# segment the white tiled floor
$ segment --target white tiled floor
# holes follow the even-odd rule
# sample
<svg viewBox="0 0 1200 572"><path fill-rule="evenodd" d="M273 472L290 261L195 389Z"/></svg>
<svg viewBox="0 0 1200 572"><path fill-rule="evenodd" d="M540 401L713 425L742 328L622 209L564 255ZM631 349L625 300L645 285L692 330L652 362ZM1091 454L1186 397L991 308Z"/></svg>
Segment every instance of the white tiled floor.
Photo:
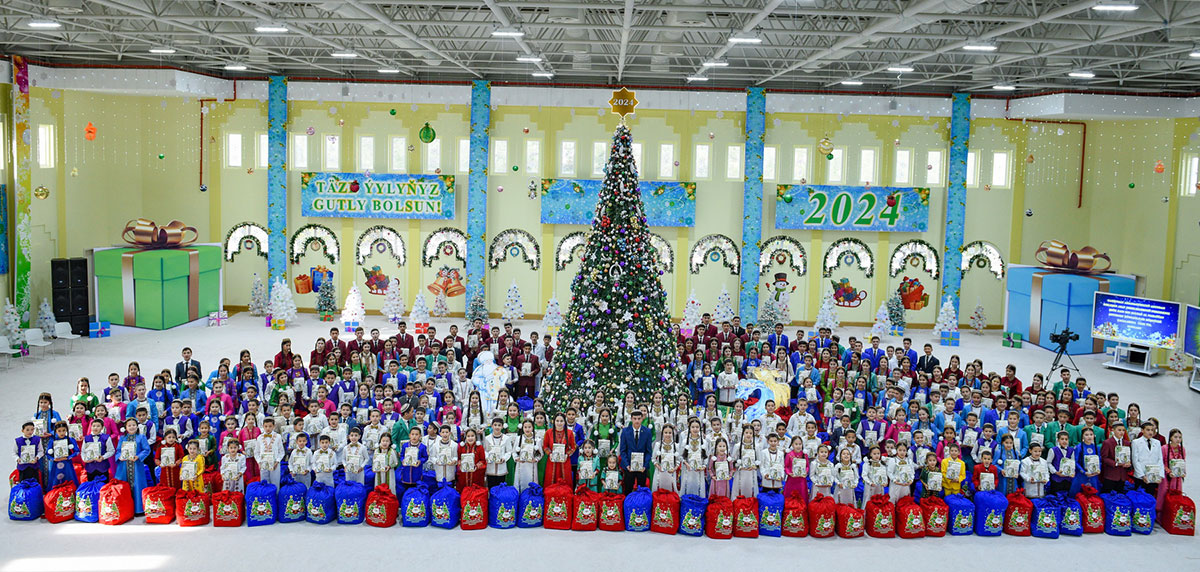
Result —
<svg viewBox="0 0 1200 572"><path fill-rule="evenodd" d="M684 569L707 570L748 565L759 569L790 570L810 564L884 570L918 567L925 570L960 570L975 565L995 564L1006 570L1042 569L1078 563L1114 570L1133 566L1185 571L1200 566L1200 544L1193 538L1171 536L1159 530L1149 537L1116 538L1103 535L1058 539L951 537L919 540L769 539L723 541L631 533L580 533L540 530L481 531L323 526L296 524L234 529L183 529L177 526L145 526L135 521L117 528L86 524L17 523L0 517L0 572L73 570L257 570L287 567L302 570L403 566L407 569L449 568L464 565L515 570ZM98 389L109 372L124 372L129 360L140 360L144 373L174 366L181 346L190 345L207 370L222 356L236 357L238 349L248 348L258 363L277 353L280 339L290 337L306 356L316 336L326 334L329 325L306 313L283 333L264 328L261 318L234 315L225 328L184 327L160 333L129 330L101 340L79 340L72 355L22 360L0 374L0 424L5 440L16 435L20 422L33 413L39 391L51 391L59 404L66 404L76 378L87 375ZM1189 390L1183 378L1166 375L1149 378L1102 369L1103 356L1075 357L1093 387L1121 393L1122 403L1139 402L1145 415L1159 418L1164 429L1180 427L1193 448L1200 446L1200 394ZM998 331L979 336L964 330L961 347L934 350L944 363L951 352L985 361L985 369L1001 371L1006 363L1015 363L1022 381L1049 367L1053 354L1028 344L1021 351L1001 347ZM14 468L11 454L0 459L0 474L6 475ZM1194 479L1184 487L1189 496L1200 499L1200 487ZM370 316L366 325L388 330L381 316ZM927 332L910 332L918 346L933 337ZM864 333L865 327L842 330L842 336ZM540 329L538 322L528 322L522 329ZM445 332L449 322L438 321L439 332Z"/></svg>

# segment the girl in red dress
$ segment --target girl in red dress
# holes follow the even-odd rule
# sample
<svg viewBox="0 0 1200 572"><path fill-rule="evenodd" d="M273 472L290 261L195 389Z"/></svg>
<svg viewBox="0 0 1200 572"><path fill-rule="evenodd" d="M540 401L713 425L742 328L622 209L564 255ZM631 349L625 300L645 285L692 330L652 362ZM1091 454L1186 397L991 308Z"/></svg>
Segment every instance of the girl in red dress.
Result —
<svg viewBox="0 0 1200 572"><path fill-rule="evenodd" d="M479 441L479 436L475 429L469 428L464 433L463 442L459 448L459 467L456 473L457 489L461 492L468 486L473 484L483 487L487 487L485 479L487 467L486 453ZM467 468L473 469L467 472Z"/></svg>
<svg viewBox="0 0 1200 572"><path fill-rule="evenodd" d="M576 446L574 433L566 428L565 416L560 413L555 415L552 428L547 431L543 439L543 451L547 456L548 460L546 465L543 487L561 483L572 487L573 477L570 460L571 455L575 452Z"/></svg>

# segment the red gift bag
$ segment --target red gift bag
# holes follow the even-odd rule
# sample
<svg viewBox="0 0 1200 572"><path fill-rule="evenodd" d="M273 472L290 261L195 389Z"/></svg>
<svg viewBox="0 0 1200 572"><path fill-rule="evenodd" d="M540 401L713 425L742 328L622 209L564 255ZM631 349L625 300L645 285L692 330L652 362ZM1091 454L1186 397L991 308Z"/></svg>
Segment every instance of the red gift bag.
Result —
<svg viewBox="0 0 1200 572"><path fill-rule="evenodd" d="M244 521L244 493L233 491L222 491L212 495L213 514L212 519L215 527L241 527Z"/></svg>
<svg viewBox="0 0 1200 572"><path fill-rule="evenodd" d="M807 508L803 498L798 492L794 492L785 499L784 509L782 516L782 527L781 534L785 537L805 537L808 533L808 529Z"/></svg>
<svg viewBox="0 0 1200 572"><path fill-rule="evenodd" d="M119 525L131 520L134 516L135 509L130 486L127 482L119 480L113 480L104 485L101 489L99 503L100 501L99 523L109 525Z"/></svg>
<svg viewBox="0 0 1200 572"><path fill-rule="evenodd" d="M603 493L600 497L599 505L600 509L599 523L598 528L605 531L625 531L625 526L623 513L624 495L617 493Z"/></svg>
<svg viewBox="0 0 1200 572"><path fill-rule="evenodd" d="M674 535L678 532L679 524L681 499L677 493L660 489L653 493L653 502L651 526L651 531L670 535Z"/></svg>
<svg viewBox="0 0 1200 572"><path fill-rule="evenodd" d="M895 534L895 508L888 495L881 494L871 497L866 506L866 533L870 536L876 538L893 538Z"/></svg>
<svg viewBox="0 0 1200 572"><path fill-rule="evenodd" d="M571 530L574 505L574 495L570 486L562 483L548 486L544 488L543 527L548 529L565 530Z"/></svg>
<svg viewBox="0 0 1200 572"><path fill-rule="evenodd" d="M1076 496L1076 500L1080 503L1082 514L1082 526L1084 533L1103 533L1105 521L1105 507L1103 499L1099 497L1095 488L1088 485L1084 485Z"/></svg>
<svg viewBox="0 0 1200 572"><path fill-rule="evenodd" d="M168 486L156 486L143 489L142 496L146 524L169 524L173 522L175 517L175 503L176 489Z"/></svg>
<svg viewBox="0 0 1200 572"><path fill-rule="evenodd" d="M11 488L20 482L20 475L19 470L15 469L10 473L9 480L9 484Z"/></svg>
<svg viewBox="0 0 1200 572"><path fill-rule="evenodd" d="M920 504L925 521L925 535L931 537L943 537L947 533L949 509L944 500L938 497L927 497L920 500Z"/></svg>
<svg viewBox="0 0 1200 572"><path fill-rule="evenodd" d="M1158 512L1159 522L1165 530L1171 534L1195 536L1195 522L1196 514L1194 502L1179 490L1171 490L1166 492L1163 509ZM46 503L46 514L49 515L51 505Z"/></svg>
<svg viewBox="0 0 1200 572"><path fill-rule="evenodd" d="M210 520L209 512L210 498L207 494L197 491L187 491L176 495L175 507L178 525L186 527L207 525Z"/></svg>
<svg viewBox="0 0 1200 572"><path fill-rule="evenodd" d="M398 517L399 501L388 485L383 484L378 486L368 494L365 507L365 520L369 525L377 527L390 527L395 525Z"/></svg>
<svg viewBox="0 0 1200 572"><path fill-rule="evenodd" d="M1004 529L1005 534L1017 536L1031 536L1031 527L1033 507L1032 501L1024 496L1024 489L1017 489L1017 491L1007 496L1009 504L1005 514Z"/></svg>
<svg viewBox="0 0 1200 572"><path fill-rule="evenodd" d="M204 492L209 495L223 491L223 479L216 467L208 467L203 474Z"/></svg>
<svg viewBox="0 0 1200 572"><path fill-rule="evenodd" d="M729 498L724 496L715 495L710 498L706 511L705 533L709 538L720 539L731 539L734 531L734 503ZM757 515L755 515L756 527L757 529Z"/></svg>
<svg viewBox="0 0 1200 572"><path fill-rule="evenodd" d="M73 520L75 512L75 501L76 485L70 481L66 481L45 494L43 499L44 505L44 515L49 523L59 523Z"/></svg>
<svg viewBox="0 0 1200 572"><path fill-rule="evenodd" d="M837 505L836 513L837 515L837 535L843 538L856 538L862 536L864 532L864 511L849 505Z"/></svg>
<svg viewBox="0 0 1200 572"><path fill-rule="evenodd" d="M464 530L479 530L487 527L488 521L488 501L489 493L488 488L473 484L465 487L460 496L461 513L460 520L460 527Z"/></svg>
<svg viewBox="0 0 1200 572"><path fill-rule="evenodd" d="M597 528L600 493L588 489L586 485L581 485L576 491L574 498L574 508L571 529L578 531L595 531Z"/></svg>
<svg viewBox="0 0 1200 572"><path fill-rule="evenodd" d="M756 497L738 497L733 503L735 516L734 517L734 536L745 538L757 538L759 534L759 520L758 501Z"/></svg>
<svg viewBox="0 0 1200 572"><path fill-rule="evenodd" d="M815 538L830 538L836 533L836 515L837 505L830 496L819 494L808 503L808 512L809 532Z"/></svg>
<svg viewBox="0 0 1200 572"><path fill-rule="evenodd" d="M897 529L898 536L908 539L921 538L925 537L925 520L921 506L917 504L911 496L900 497L895 507L896 513L895 522L899 523Z"/></svg>

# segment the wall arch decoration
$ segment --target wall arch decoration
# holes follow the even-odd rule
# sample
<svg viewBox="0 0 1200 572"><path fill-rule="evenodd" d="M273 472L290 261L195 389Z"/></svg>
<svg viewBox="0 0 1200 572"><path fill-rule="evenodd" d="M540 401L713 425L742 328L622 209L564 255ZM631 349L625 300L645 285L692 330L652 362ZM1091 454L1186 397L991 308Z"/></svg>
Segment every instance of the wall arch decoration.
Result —
<svg viewBox="0 0 1200 572"><path fill-rule="evenodd" d="M317 224L308 224L301 227L293 234L290 244L290 257L292 263L298 263L305 250L311 243L316 242L321 245L323 254L335 265L340 259L340 245L336 236L332 230L325 226Z"/></svg>
<svg viewBox="0 0 1200 572"><path fill-rule="evenodd" d="M532 234L522 229L507 229L494 236L490 245L488 258L490 268L494 269L498 267L501 262L510 256L523 255L525 261L529 263L533 270L538 270L540 266L540 248Z"/></svg>
<svg viewBox="0 0 1200 572"><path fill-rule="evenodd" d="M781 234L770 238L762 243L759 261L760 272L765 274L771 266L772 260L789 265L797 276L805 276L807 269L807 259L805 250L800 242L793 238Z"/></svg>
<svg viewBox="0 0 1200 572"><path fill-rule="evenodd" d="M740 251L735 242L727 236L720 234L709 234L698 240L691 250L689 258L689 271L693 274L699 273L701 267L710 261L719 261L729 269L731 275L738 275L740 267Z"/></svg>
<svg viewBox="0 0 1200 572"><path fill-rule="evenodd" d="M391 256L402 266L406 264L406 251L403 239L398 232L391 228L383 225L376 225L365 230L359 237L356 244L355 253L356 263L362 266L373 251L383 252L390 251Z"/></svg>
<svg viewBox="0 0 1200 572"><path fill-rule="evenodd" d="M850 264L856 265L863 270L867 278L873 277L874 263L873 255L869 247L859 239L846 237L833 242L827 250L823 259L823 277L831 277L833 273L841 264L843 260Z"/></svg>
<svg viewBox="0 0 1200 572"><path fill-rule="evenodd" d="M558 272L564 270L571 262L574 257L575 250L583 248L586 244L587 240L587 233L583 231L575 231L564 236L559 242L556 248L555 257L555 268Z"/></svg>
<svg viewBox="0 0 1200 572"><path fill-rule="evenodd" d="M431 267L434 260L438 258L440 250L445 248L444 253L448 255L452 255L461 262L465 261L467 238L463 231L450 227L443 227L432 232L426 239L422 248L422 264L427 267Z"/></svg>
<svg viewBox="0 0 1200 572"><path fill-rule="evenodd" d="M940 267L940 262L937 250L928 242L918 239L914 239L899 244L893 252L889 262L889 276L894 277L903 271L905 264L914 258L919 260L921 267L934 278L939 277Z"/></svg>
<svg viewBox="0 0 1200 572"><path fill-rule="evenodd" d="M266 259L269 242L269 233L263 226L252 222L244 222L233 226L228 232L224 244L224 256L226 261L232 261L236 255L245 250L255 249L258 255Z"/></svg>
<svg viewBox="0 0 1200 572"><path fill-rule="evenodd" d="M674 252L669 242L660 235L652 233L648 233L649 241L650 245L655 249L664 274L674 271Z"/></svg>
<svg viewBox="0 0 1200 572"><path fill-rule="evenodd" d="M985 241L975 241L965 245L962 249L961 269L964 274L976 265L982 268L986 268L999 280L1004 278L1006 265L998 249L995 245Z"/></svg>

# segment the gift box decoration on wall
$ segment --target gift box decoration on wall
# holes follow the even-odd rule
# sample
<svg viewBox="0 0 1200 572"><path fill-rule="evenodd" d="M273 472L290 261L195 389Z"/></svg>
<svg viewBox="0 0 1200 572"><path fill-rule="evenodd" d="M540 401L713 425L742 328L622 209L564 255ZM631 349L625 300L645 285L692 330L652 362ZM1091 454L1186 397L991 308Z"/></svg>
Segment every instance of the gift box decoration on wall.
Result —
<svg viewBox="0 0 1200 572"><path fill-rule="evenodd" d="M831 280L834 301L837 306L851 308L860 306L866 298L868 294L865 290L858 289L851 284L849 278L844 277L839 280Z"/></svg>
<svg viewBox="0 0 1200 572"><path fill-rule="evenodd" d="M333 279L333 272L323 265L319 265L315 267L310 267L310 272L309 276L311 281L310 287L312 291L318 291L323 281Z"/></svg>
<svg viewBox="0 0 1200 572"><path fill-rule="evenodd" d="M295 294L304 294L313 292L312 281L311 277L308 275L301 275L294 278Z"/></svg>
<svg viewBox="0 0 1200 572"><path fill-rule="evenodd" d="M111 337L111 324L107 321L102 322L91 322L89 325L89 333L88 331L89 338Z"/></svg>
<svg viewBox="0 0 1200 572"><path fill-rule="evenodd" d="M905 276L898 288L897 292L900 296L904 308L908 310L920 310L929 305L929 295L924 291L924 287L918 278L910 278Z"/></svg>
<svg viewBox="0 0 1200 572"><path fill-rule="evenodd" d="M390 282L390 278L382 272L381 266L376 265L369 269L363 268L362 270L366 279L365 283L368 289L368 294L381 295L385 295L387 291Z"/></svg>
<svg viewBox="0 0 1200 572"><path fill-rule="evenodd" d="M177 220L160 227L152 221L140 218L128 222L121 238L134 247L95 250L93 256L97 287L98 321L159 330L174 327L219 310L220 280L223 247L214 245L191 245L196 239L196 229Z"/></svg>

